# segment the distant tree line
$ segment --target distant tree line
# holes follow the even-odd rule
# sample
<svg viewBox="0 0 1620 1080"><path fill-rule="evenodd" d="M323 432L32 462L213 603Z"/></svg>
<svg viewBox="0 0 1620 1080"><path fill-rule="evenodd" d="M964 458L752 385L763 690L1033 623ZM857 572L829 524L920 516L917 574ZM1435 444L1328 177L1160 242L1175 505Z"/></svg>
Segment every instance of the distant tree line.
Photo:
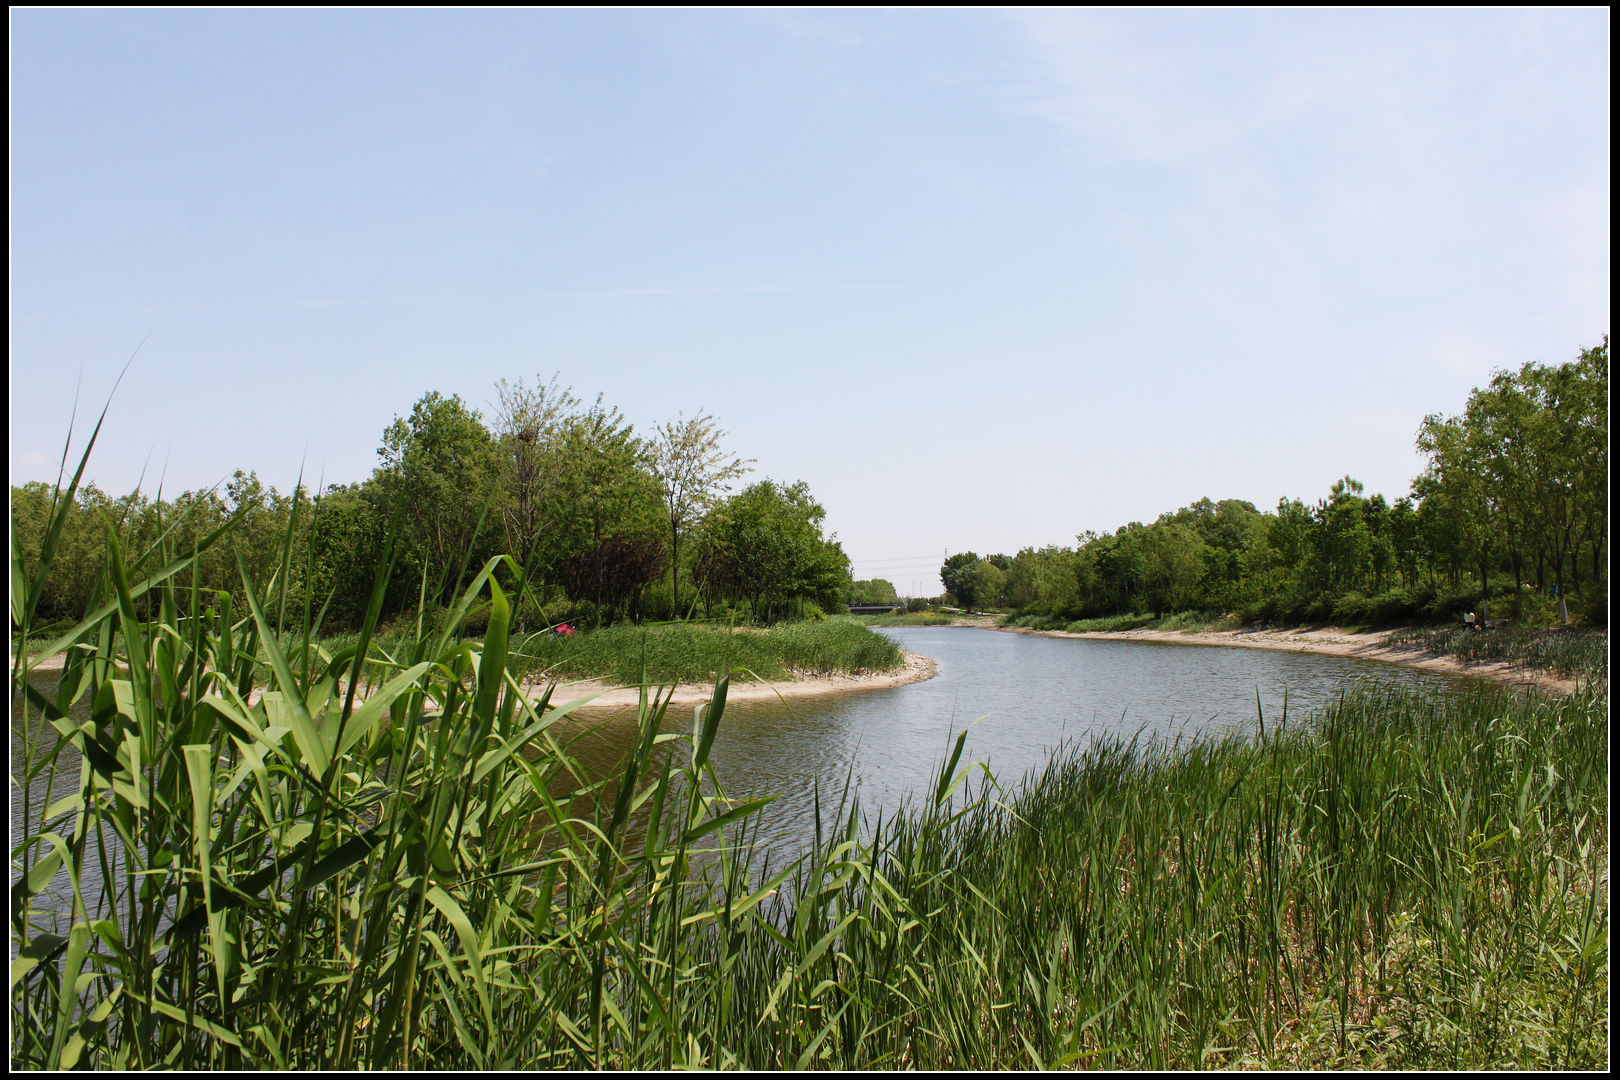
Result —
<svg viewBox="0 0 1620 1080"><path fill-rule="evenodd" d="M848 594L848 603L852 605L868 605L888 603L897 603L899 599L894 584L887 579L880 579L857 580L850 583Z"/></svg>
<svg viewBox="0 0 1620 1080"><path fill-rule="evenodd" d="M382 617L448 601L458 585L496 554L510 554L522 569L501 582L519 595L519 620L530 626L566 621L587 627L627 619L705 616L765 620L843 605L850 587L849 563L838 541L822 533L825 512L804 484L763 480L731 495L729 489L751 464L723 450L724 431L707 415L670 422L645 438L599 397L589 405L553 380L536 386L499 382L495 415L489 420L458 397L428 392L384 430L373 475L359 482L284 494L241 471L219 488L167 497L109 496L94 485L81 486L65 520L48 589L39 602L38 619L75 620L104 598L94 595L111 538L136 576L182 553L237 514L241 518L182 579L183 586L243 593L242 572L270 599L308 597L329 629L359 625L393 534ZM56 489L38 481L11 490L14 551L26 568L37 562Z"/></svg>
<svg viewBox="0 0 1620 1080"><path fill-rule="evenodd" d="M1132 522L1111 533L1084 533L1075 547L1025 548L1013 556L961 553L945 559L940 577L949 595L959 603L1055 620L1201 610L1235 613L1256 621L1342 620L1364 622L1450 618L1489 599L1496 613L1507 617L1567 621L1572 610L1594 623L1606 623L1608 599L1608 339L1564 365L1526 364L1471 392L1461 416L1427 416L1416 441L1428 461L1407 495L1390 502L1345 475L1314 503L1283 497L1274 511L1261 512L1249 501L1204 499L1148 523Z"/></svg>

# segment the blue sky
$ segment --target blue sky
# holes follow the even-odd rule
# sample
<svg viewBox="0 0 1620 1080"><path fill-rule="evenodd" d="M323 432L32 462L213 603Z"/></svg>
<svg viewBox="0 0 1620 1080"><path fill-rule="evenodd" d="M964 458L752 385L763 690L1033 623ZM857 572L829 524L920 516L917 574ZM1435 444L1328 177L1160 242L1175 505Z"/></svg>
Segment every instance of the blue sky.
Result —
<svg viewBox="0 0 1620 1080"><path fill-rule="evenodd" d="M640 429L702 409L717 416L758 477L808 481L861 575L932 595L944 553L1058 544L1209 498L1318 498L1345 472L1395 498L1421 467L1412 440L1425 413L1455 412L1494 369L1568 360L1610 329L1609 22L1607 11L407 11L23 11L11 13L11 483L54 478L77 387L82 434L136 346L89 471L106 490L204 488L242 467L287 491L299 473L345 483L369 475L383 428L428 390L455 393L491 414L496 379L550 379L619 406Z"/></svg>

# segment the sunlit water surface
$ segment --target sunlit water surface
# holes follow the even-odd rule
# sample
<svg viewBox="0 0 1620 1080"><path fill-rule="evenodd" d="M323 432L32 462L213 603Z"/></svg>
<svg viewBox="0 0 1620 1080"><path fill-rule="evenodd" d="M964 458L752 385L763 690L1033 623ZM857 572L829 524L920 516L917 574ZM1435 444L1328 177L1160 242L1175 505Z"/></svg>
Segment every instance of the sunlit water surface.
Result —
<svg viewBox="0 0 1620 1080"><path fill-rule="evenodd" d="M1358 683L1428 688L1449 695L1477 688L1478 680L1367 660L1263 649L1045 637L966 628L890 628L881 630L907 650L935 658L939 673L928 681L896 688L827 696L729 703L710 757L727 797L775 795L764 813L763 835L773 838L781 854L796 852L813 836L817 787L826 822L848 784L867 813L926 798L958 732L969 731L962 763L983 762L1005 785L1044 765L1065 742L1082 746L1100 737L1189 739L1255 730L1261 716L1271 729L1286 715L1295 723ZM624 756L634 735L632 709L609 720L575 747L592 768L607 771ZM690 730L691 708L680 708L666 718L665 730Z"/></svg>

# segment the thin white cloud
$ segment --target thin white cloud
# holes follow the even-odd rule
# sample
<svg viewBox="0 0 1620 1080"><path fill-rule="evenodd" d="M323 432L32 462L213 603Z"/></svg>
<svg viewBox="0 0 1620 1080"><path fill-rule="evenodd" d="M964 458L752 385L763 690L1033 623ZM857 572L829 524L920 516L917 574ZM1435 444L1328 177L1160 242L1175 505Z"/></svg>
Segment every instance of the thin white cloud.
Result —
<svg viewBox="0 0 1620 1080"><path fill-rule="evenodd" d="M858 47L865 42L862 34L820 18L811 18L803 11L777 11L773 12L775 22L793 38L807 41L820 45L829 45L847 49Z"/></svg>
<svg viewBox="0 0 1620 1080"><path fill-rule="evenodd" d="M302 301L228 301L212 303L138 306L131 310L141 313L188 313L218 311L254 310L263 311L328 309L339 308L398 305L411 303L407 298L394 297L388 298L354 299L322 299Z"/></svg>
<svg viewBox="0 0 1620 1080"><path fill-rule="evenodd" d="M591 290L572 290L548 293L544 295L555 297L578 297L601 298L644 296L738 295L802 291L779 286L723 286L701 287L660 287L651 287Z"/></svg>
<svg viewBox="0 0 1620 1080"><path fill-rule="evenodd" d="M766 294L801 294L828 291L890 291L900 287L888 285L841 284L827 287L792 287L769 285L745 286L662 286L549 292L541 295L556 298L608 298L654 296L712 296Z"/></svg>
<svg viewBox="0 0 1620 1080"><path fill-rule="evenodd" d="M1174 49L1173 40L1155 31L1167 29L1177 17L1166 12L1147 18L1065 9L1019 11L1009 16L1021 31L1036 62L1034 81L1026 88L1028 111L1052 122L1069 136L1129 160L1176 161L1228 142L1245 112L1231 107L1236 81L1226 82L1217 96L1199 90L1209 73L1199 69L1208 62Z"/></svg>
<svg viewBox="0 0 1620 1080"><path fill-rule="evenodd" d="M1373 21L1356 27L1288 17L1187 11L1146 14L1048 9L1011 14L1035 63L1033 79L1021 92L1027 111L1047 119L1088 150L1127 160L1185 164L1193 159L1224 169L1269 136L1302 134L1339 159L1425 145L1424 131L1413 124L1413 49ZM1388 144L1391 129L1399 129L1396 147Z"/></svg>

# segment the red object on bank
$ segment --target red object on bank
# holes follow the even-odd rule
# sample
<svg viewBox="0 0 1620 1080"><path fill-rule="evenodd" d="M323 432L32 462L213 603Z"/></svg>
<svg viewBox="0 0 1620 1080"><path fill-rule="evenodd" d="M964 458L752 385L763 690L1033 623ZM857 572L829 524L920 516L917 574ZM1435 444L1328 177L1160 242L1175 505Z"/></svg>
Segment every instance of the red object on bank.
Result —
<svg viewBox="0 0 1620 1080"><path fill-rule="evenodd" d="M568 624L562 623L555 626L555 632L561 636L570 636L576 633L575 629Z"/></svg>

